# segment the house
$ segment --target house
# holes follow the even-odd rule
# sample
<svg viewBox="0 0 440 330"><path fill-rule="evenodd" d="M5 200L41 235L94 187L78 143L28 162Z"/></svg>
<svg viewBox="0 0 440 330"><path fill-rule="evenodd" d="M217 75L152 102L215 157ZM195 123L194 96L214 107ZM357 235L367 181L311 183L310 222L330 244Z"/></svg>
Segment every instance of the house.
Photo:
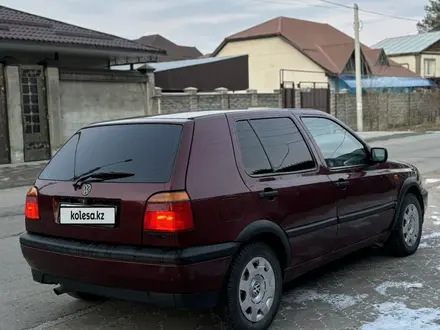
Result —
<svg viewBox="0 0 440 330"><path fill-rule="evenodd" d="M132 65L136 63L155 62L158 56L166 54L164 50L151 46L143 45L133 41L9 8L0 5L0 163L15 163L45 160L49 159L76 130L92 122L147 113L152 109L146 100L154 91L154 83L151 73L143 74L136 72L116 72L108 68L113 65Z"/></svg>
<svg viewBox="0 0 440 330"><path fill-rule="evenodd" d="M158 34L153 35L144 36L138 39L134 40L139 43L144 45L151 46L166 50L166 55L160 56L157 62L175 61L182 60L187 60L199 58L204 55L195 47L178 45Z"/></svg>
<svg viewBox="0 0 440 330"><path fill-rule="evenodd" d="M249 84L251 89L256 89L261 92L270 92L281 87L292 86L303 88L325 88L329 86L335 90L346 89L353 92L354 88L352 81L355 75L355 64L354 39L329 25L308 21L284 17L278 17L227 37L214 51L212 56L228 56L244 54L249 54ZM424 86L431 84L418 75L390 59L382 49L374 49L362 44L361 53L363 84L363 88L394 88L397 81L401 82L396 86L410 88ZM390 77L393 79L375 79L379 77Z"/></svg>
<svg viewBox="0 0 440 330"><path fill-rule="evenodd" d="M389 38L381 41L372 47L383 48L389 58L414 72L439 83L440 79L440 32L430 32L415 35L403 36L393 38Z"/></svg>

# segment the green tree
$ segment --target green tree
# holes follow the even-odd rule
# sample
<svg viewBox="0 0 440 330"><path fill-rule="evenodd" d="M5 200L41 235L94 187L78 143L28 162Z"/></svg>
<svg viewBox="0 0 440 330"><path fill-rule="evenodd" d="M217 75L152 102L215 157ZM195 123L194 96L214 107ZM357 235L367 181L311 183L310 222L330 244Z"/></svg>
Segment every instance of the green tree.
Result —
<svg viewBox="0 0 440 330"><path fill-rule="evenodd" d="M440 31L440 0L429 0L429 4L425 6L425 12L426 12L425 16L421 21L417 23L417 27L420 34L421 33L436 31Z"/></svg>

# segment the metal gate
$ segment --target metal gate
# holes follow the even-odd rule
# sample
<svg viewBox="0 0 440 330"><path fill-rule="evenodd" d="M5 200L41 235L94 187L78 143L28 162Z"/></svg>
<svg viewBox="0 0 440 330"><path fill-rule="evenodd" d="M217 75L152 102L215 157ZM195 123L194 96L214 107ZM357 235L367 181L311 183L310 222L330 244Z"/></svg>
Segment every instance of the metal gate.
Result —
<svg viewBox="0 0 440 330"><path fill-rule="evenodd" d="M8 119L6 98L6 94L5 83L3 65L0 65L0 164L5 164L10 163L10 149L8 123Z"/></svg>
<svg viewBox="0 0 440 330"><path fill-rule="evenodd" d="M319 110L330 113L330 89L328 83L306 82L299 83L301 99L301 108L309 108Z"/></svg>
<svg viewBox="0 0 440 330"><path fill-rule="evenodd" d="M50 158L50 141L48 125L48 115L46 97L46 90L45 83L44 68L39 66L22 66L20 69L20 80L22 104L22 116L24 140L24 158L25 162L33 161L46 160Z"/></svg>
<svg viewBox="0 0 440 330"><path fill-rule="evenodd" d="M281 85L282 96L283 104L283 108L295 108L296 104L295 99L295 86L294 82L284 81L283 81Z"/></svg>

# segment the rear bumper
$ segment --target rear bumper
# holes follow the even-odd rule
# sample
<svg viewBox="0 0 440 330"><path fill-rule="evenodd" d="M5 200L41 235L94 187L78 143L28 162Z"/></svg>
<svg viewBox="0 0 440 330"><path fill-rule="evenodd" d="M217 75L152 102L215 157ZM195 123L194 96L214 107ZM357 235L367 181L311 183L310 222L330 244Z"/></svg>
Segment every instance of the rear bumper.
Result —
<svg viewBox="0 0 440 330"><path fill-rule="evenodd" d="M210 308L216 305L232 255L238 246L235 242L209 246L194 247L183 249L169 249L120 246L101 244L92 244L85 242L25 233L20 236L20 244L23 255L32 270L33 279L37 282L45 284L59 284L69 291L80 291L112 298L148 303L164 307L179 308Z"/></svg>
<svg viewBox="0 0 440 330"><path fill-rule="evenodd" d="M55 276L32 269L32 276L34 281L43 284L60 284L66 292L73 291L77 291L84 292L104 297L118 299L126 300L134 302L145 303L167 308L180 309L202 309L216 307L219 297L219 292L217 291L186 294L178 294L162 293L142 291L116 287L111 287L74 280Z"/></svg>

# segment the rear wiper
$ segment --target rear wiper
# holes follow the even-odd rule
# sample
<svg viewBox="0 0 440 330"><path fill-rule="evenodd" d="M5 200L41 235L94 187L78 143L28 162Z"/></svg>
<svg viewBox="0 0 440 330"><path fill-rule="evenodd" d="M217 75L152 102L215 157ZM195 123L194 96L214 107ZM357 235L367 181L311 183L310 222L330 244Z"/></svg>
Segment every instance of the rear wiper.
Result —
<svg viewBox="0 0 440 330"><path fill-rule="evenodd" d="M132 176L136 175L134 173L126 172L97 172L83 176L75 181L74 185L75 189L77 189L81 188L82 184L89 179L98 179L99 181L103 181L113 179L123 178Z"/></svg>
<svg viewBox="0 0 440 330"><path fill-rule="evenodd" d="M108 178L105 179L117 178L121 176L119 175L125 175L121 177L133 176L134 174L133 173L119 172L103 172L95 173L106 167L132 161L132 159L127 159L125 160L124 160L96 167L79 175L74 177L73 180L76 180L75 181L73 185L75 189L81 186L80 183L89 178L90 178L94 177L99 178L95 176L91 176L92 174L97 175L101 177L106 173L105 175L111 175L114 177ZM111 173L113 174L108 174ZM131 175L126 175L129 174Z"/></svg>

